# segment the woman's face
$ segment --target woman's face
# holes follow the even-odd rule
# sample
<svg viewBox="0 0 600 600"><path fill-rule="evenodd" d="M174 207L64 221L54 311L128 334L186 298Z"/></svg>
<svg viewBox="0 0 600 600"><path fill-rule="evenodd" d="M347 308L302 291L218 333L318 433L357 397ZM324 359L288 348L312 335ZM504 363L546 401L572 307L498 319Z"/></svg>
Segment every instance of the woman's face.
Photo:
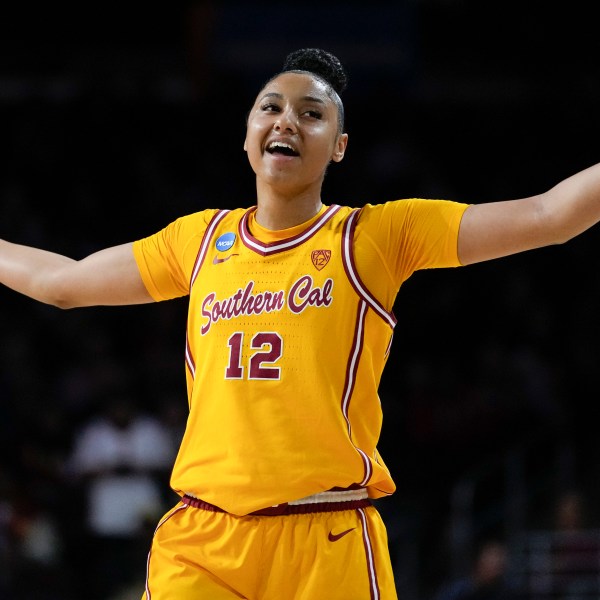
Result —
<svg viewBox="0 0 600 600"><path fill-rule="evenodd" d="M305 189L315 184L321 185L329 161L342 161L347 143L347 135L338 132L338 109L328 94L326 85L309 74L284 73L269 82L259 94L249 114L244 148L256 176L265 183L289 191Z"/></svg>

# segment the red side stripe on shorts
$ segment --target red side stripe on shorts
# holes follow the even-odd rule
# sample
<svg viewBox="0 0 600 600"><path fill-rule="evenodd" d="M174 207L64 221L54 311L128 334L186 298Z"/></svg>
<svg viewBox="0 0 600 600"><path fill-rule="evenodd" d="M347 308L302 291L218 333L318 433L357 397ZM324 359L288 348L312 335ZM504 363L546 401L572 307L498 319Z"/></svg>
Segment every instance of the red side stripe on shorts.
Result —
<svg viewBox="0 0 600 600"><path fill-rule="evenodd" d="M356 509L362 522L362 529L363 539L367 561L369 585L370 589L370 596L371 600L380 600L380 593L374 561L373 549L369 534L366 515L364 509Z"/></svg>
<svg viewBox="0 0 600 600"><path fill-rule="evenodd" d="M188 508L184 503L183 505L179 505L172 509L158 524L155 530L153 535L155 535L160 527L175 514L181 510L184 510ZM149 583L149 573L151 553L151 548L147 558L147 565L145 586L146 600L151 600L151 595Z"/></svg>

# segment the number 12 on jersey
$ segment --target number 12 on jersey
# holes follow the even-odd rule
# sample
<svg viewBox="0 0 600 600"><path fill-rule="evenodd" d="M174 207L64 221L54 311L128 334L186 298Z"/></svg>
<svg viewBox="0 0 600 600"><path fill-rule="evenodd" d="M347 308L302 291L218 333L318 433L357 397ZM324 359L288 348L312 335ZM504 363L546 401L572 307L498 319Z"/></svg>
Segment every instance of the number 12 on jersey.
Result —
<svg viewBox="0 0 600 600"><path fill-rule="evenodd" d="M256 351L250 354L247 367L247 380L280 380L281 367L273 365L281 358L283 351L283 340L277 332L260 332L253 335L250 341L250 348ZM236 332L228 338L229 354L229 360L225 372L225 379L245 379L245 366L242 362L242 349L245 332ZM267 364L272 366L263 366Z"/></svg>

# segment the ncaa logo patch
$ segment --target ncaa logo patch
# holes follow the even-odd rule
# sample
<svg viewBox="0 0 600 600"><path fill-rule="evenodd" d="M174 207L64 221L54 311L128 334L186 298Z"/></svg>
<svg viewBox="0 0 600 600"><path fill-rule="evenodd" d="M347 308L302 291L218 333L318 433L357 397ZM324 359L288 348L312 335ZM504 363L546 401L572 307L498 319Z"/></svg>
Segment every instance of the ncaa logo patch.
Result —
<svg viewBox="0 0 600 600"><path fill-rule="evenodd" d="M217 239L215 243L215 247L217 251L224 252L230 249L233 245L237 236L231 232L223 234Z"/></svg>

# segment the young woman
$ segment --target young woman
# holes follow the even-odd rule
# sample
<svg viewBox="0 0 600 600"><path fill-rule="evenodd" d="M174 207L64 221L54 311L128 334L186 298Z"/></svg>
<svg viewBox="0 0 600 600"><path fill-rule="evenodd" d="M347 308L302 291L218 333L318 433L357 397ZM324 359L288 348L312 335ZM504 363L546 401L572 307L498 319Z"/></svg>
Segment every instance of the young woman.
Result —
<svg viewBox="0 0 600 600"><path fill-rule="evenodd" d="M582 171L541 194L517 200L477 205L438 200L407 199L357 209L323 203L321 188L329 164L342 161L348 145L341 95L347 80L339 59L322 50L306 49L289 54L282 71L263 85L248 116L244 148L256 177L256 206L229 211L212 209L184 216L147 238L101 251L80 261L0 240L0 281L20 293L61 308L146 303L189 295L186 355L189 422L172 473L171 484L182 500L159 522L148 558L145 600L230 599L396 599L384 525L370 500L392 494L396 486L377 449L382 417L377 388L390 348L395 318L391 311L400 286L415 270L465 265L568 240L600 220L600 164Z"/></svg>

